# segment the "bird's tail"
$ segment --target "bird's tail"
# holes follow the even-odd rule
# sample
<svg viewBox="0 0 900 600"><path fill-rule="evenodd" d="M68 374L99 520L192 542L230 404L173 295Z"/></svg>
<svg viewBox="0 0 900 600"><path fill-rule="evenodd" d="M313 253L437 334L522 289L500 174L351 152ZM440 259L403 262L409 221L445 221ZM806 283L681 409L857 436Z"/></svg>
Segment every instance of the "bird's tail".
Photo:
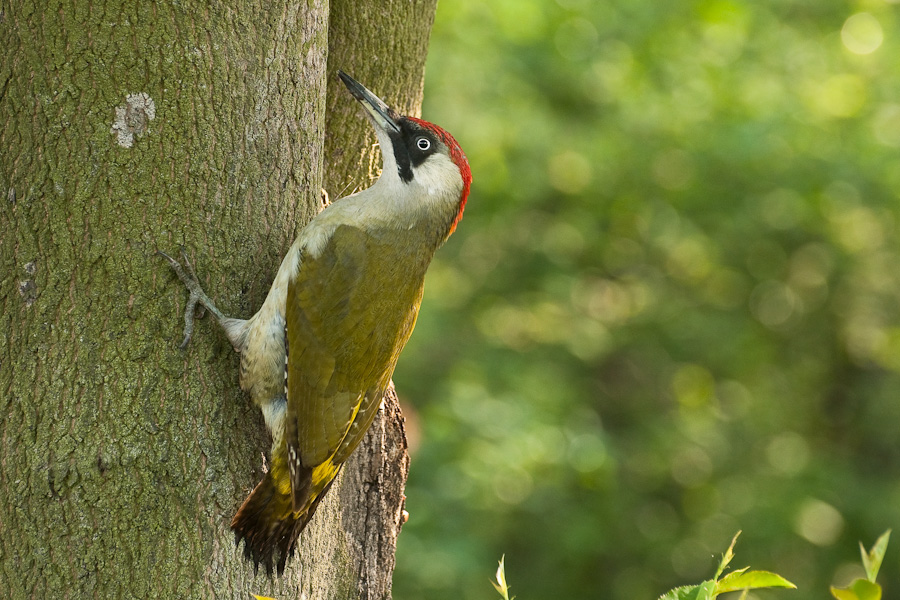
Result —
<svg viewBox="0 0 900 600"><path fill-rule="evenodd" d="M253 490L236 513L231 523L238 544L244 540L244 556L252 562L257 570L262 563L270 576L274 566L279 576L283 573L288 558L293 556L299 536L313 515L315 506L303 511L293 511L292 487L287 462L287 448L282 445L273 449L270 467L264 478Z"/></svg>
<svg viewBox="0 0 900 600"><path fill-rule="evenodd" d="M270 576L275 566L279 575L283 573L287 559L294 554L296 542L308 519L306 515L297 516L293 513L289 482L286 490L281 488L270 470L254 489L244 502L232 520L231 527L235 533L237 543L244 541L244 554L247 559L253 562L256 569L262 563Z"/></svg>
<svg viewBox="0 0 900 600"><path fill-rule="evenodd" d="M295 512L293 506L291 483L286 466L286 458L275 452L270 469L240 507L231 523L231 529L235 532L237 544L244 540L244 556L254 563L256 570L262 563L269 575L276 569L279 576L283 573L288 558L293 556L299 536L313 515L319 503L330 487L334 476L312 497L306 502L303 510Z"/></svg>

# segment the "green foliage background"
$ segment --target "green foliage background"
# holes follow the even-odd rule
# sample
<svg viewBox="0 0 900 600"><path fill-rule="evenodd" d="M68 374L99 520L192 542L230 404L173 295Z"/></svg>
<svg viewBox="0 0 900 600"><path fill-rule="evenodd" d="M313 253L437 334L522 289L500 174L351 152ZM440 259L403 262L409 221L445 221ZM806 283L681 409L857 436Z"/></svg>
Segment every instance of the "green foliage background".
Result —
<svg viewBox="0 0 900 600"><path fill-rule="evenodd" d="M419 325L394 378L418 414L408 411L417 445L407 496L410 519L401 535L394 595L398 598L477 599L493 597L488 580L505 552L509 580L519 598L654 598L671 587L708 578L735 531L744 529L735 564L777 571L801 588L764 595L803 600L827 596L828 585L859 576L857 539L869 544L887 527L900 528L900 206L900 4L894 1L770 0L755 1L441 0L429 58L425 116L452 131L467 152L475 179L465 218L431 270ZM900 560L889 550L882 573L888 597L900 593Z"/></svg>

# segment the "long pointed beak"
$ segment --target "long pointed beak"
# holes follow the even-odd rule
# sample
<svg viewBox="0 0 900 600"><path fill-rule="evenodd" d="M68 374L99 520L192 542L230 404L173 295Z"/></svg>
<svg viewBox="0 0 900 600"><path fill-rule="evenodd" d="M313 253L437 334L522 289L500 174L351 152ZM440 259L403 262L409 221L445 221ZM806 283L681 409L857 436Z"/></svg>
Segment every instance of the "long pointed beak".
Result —
<svg viewBox="0 0 900 600"><path fill-rule="evenodd" d="M350 92L363 106L371 116L377 126L378 126L386 132L391 132L400 133L400 128L397 122L397 116L395 111L389 107L379 98L364 86L341 70L338 71L339 76Z"/></svg>

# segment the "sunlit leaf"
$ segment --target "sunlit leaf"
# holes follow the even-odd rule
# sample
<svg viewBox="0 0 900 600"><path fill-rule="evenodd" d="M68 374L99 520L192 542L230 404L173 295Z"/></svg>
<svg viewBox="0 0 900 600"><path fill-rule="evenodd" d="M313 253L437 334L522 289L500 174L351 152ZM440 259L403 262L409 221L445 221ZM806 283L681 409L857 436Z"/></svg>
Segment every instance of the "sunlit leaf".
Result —
<svg viewBox="0 0 900 600"><path fill-rule="evenodd" d="M511 600L509 596L509 587L506 581L505 574L505 554L499 562L498 568L496 572L496 582L491 582L494 587L504 600Z"/></svg>
<svg viewBox="0 0 900 600"><path fill-rule="evenodd" d="M673 589L659 598L659 600L712 600L715 596L715 581L710 580L694 586L685 586Z"/></svg>
<svg viewBox="0 0 900 600"><path fill-rule="evenodd" d="M734 536L726 552L724 553L714 577L717 580L727 567L728 565L734 557L734 553L733 551L738 538L742 532L738 531Z"/></svg>
<svg viewBox="0 0 900 600"><path fill-rule="evenodd" d="M765 571L746 571L746 569L730 573L717 582L716 589L716 594L747 589L771 588L775 587L796 589L795 585L779 575Z"/></svg>
<svg viewBox="0 0 900 600"><path fill-rule="evenodd" d="M860 548L863 565L866 571L867 579L871 582L875 582L883 560L892 530L889 529L880 536L868 553L860 541Z"/></svg>
<svg viewBox="0 0 900 600"><path fill-rule="evenodd" d="M832 596L838 600L881 600L882 594L881 587L877 584L864 579L855 579L848 588L837 588L833 586L830 589Z"/></svg>

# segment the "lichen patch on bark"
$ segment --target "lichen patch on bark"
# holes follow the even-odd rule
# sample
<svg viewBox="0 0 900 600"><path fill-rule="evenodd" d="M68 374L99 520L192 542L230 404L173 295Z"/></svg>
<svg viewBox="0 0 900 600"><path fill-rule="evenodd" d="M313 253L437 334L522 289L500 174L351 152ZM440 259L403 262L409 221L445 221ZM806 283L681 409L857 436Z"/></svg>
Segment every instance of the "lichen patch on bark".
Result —
<svg viewBox="0 0 900 600"><path fill-rule="evenodd" d="M133 146L135 137L140 137L149 130L149 122L155 118L156 111L155 102L146 92L141 92L127 95L125 104L115 108L115 119L109 132L116 134L116 141L121 147L129 148Z"/></svg>

